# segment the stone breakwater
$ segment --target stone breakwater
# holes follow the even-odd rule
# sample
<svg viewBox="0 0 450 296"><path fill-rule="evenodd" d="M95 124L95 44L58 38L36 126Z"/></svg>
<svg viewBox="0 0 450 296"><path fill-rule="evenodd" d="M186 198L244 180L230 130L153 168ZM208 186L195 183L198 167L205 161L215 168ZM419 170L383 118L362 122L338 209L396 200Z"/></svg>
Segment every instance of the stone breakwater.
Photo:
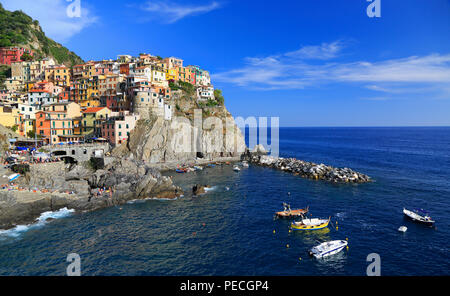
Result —
<svg viewBox="0 0 450 296"><path fill-rule="evenodd" d="M250 155L246 158L251 163L284 171L289 172L302 177L318 180L324 180L336 183L359 183L370 182L371 178L364 174L355 171L349 168L337 168L323 164L318 164L311 162L304 161L293 158L280 158L264 155Z"/></svg>

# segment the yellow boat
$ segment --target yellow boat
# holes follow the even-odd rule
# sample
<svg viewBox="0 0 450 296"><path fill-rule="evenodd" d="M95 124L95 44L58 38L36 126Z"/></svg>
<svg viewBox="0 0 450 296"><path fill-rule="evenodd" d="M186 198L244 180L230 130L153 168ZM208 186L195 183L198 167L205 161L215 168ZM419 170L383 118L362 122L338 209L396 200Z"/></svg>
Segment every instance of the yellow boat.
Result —
<svg viewBox="0 0 450 296"><path fill-rule="evenodd" d="M321 219L317 218L307 219L302 219L301 221L297 222L293 222L291 225L291 229L294 230L316 230L325 228L328 226L331 217L328 218L330 219Z"/></svg>

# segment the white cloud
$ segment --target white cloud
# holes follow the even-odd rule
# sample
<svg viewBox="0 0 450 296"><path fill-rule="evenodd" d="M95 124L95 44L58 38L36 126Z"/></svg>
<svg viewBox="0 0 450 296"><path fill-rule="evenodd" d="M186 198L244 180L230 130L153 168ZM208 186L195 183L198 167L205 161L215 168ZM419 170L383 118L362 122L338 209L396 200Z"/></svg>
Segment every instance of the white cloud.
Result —
<svg viewBox="0 0 450 296"><path fill-rule="evenodd" d="M5 9L12 11L17 10L21 10L33 18L38 20L43 30L47 36L58 42L65 42L85 28L96 22L98 18L94 16L83 0L80 0L81 16L69 18L66 11L71 2L63 0L0 0Z"/></svg>
<svg viewBox="0 0 450 296"><path fill-rule="evenodd" d="M408 92L408 88L413 87L417 90L423 92L430 88L444 91L450 82L450 54L432 54L425 56L418 56L374 62L363 61L342 63L329 61L339 55L344 46L339 42L334 42L329 44L325 43L319 46L309 46L303 47L296 51L283 54L259 58L246 58L244 66L239 68L211 75L215 82L223 82L256 89L270 90L279 89L302 89L306 87L327 83L345 83L362 84L361 86L372 91L391 93L401 93ZM322 60L318 63L309 63L310 59Z"/></svg>
<svg viewBox="0 0 450 296"><path fill-rule="evenodd" d="M291 52L286 53L285 56L294 58L311 59L319 59L324 60L333 58L337 57L338 53L344 48L344 43L341 41L336 41L331 43L323 43L319 46L306 46L302 47L298 50Z"/></svg>
<svg viewBox="0 0 450 296"><path fill-rule="evenodd" d="M221 3L214 1L208 4L202 5L184 4L180 4L174 3L170 1L150 1L141 7L141 9L148 12L153 16L159 18L163 22L171 24L176 22L186 17L191 16L197 15L204 14L217 9L221 7Z"/></svg>

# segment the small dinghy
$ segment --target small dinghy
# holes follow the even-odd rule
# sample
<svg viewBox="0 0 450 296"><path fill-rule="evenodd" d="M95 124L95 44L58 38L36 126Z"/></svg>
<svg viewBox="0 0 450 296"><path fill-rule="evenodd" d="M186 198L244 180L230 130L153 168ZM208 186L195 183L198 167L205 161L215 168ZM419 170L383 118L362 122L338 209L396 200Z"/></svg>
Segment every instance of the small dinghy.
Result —
<svg viewBox="0 0 450 296"><path fill-rule="evenodd" d="M239 172L241 170L237 165L233 167L233 170L237 172Z"/></svg>
<svg viewBox="0 0 450 296"><path fill-rule="evenodd" d="M20 177L20 174L19 173L15 173L15 174L10 175L8 178L10 182L15 180Z"/></svg>
<svg viewBox="0 0 450 296"><path fill-rule="evenodd" d="M398 229L399 232L403 232L403 233L407 231L407 227L405 226L400 226Z"/></svg>
<svg viewBox="0 0 450 296"><path fill-rule="evenodd" d="M290 218L303 217L307 212L308 214L309 207L307 207L304 209L295 209L293 210L291 209L289 204L283 203L284 210L275 213L275 216L279 218Z"/></svg>
<svg viewBox="0 0 450 296"><path fill-rule="evenodd" d="M321 229L327 227L330 221L331 216L329 219L318 219L320 218L303 219L298 222L293 222L291 225L291 229L294 230L316 230Z"/></svg>
<svg viewBox="0 0 450 296"><path fill-rule="evenodd" d="M186 170L184 169L176 169L176 172L179 173L186 173Z"/></svg>
<svg viewBox="0 0 450 296"><path fill-rule="evenodd" d="M419 210L411 211L404 208L403 209L404 216L410 219L414 222L422 223L427 225L429 226L433 226L435 222L436 221L433 221L428 212L421 209Z"/></svg>
<svg viewBox="0 0 450 296"><path fill-rule="evenodd" d="M202 166L194 166L194 170L196 171L200 171L204 169L203 168Z"/></svg>
<svg viewBox="0 0 450 296"><path fill-rule="evenodd" d="M348 244L348 242L344 240L335 240L333 241L328 241L320 244L312 248L311 248L309 253L310 255L316 257L314 258L320 259L337 253L344 249Z"/></svg>
<svg viewBox="0 0 450 296"><path fill-rule="evenodd" d="M248 168L249 166L248 162L244 161L243 160L242 165L244 168Z"/></svg>

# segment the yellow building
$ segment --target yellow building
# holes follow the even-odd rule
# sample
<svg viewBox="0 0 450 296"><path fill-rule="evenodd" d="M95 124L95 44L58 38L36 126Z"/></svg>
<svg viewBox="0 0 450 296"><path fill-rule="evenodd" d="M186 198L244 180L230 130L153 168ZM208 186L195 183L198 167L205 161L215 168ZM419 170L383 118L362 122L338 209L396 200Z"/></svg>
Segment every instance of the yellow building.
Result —
<svg viewBox="0 0 450 296"><path fill-rule="evenodd" d="M166 79L169 80L174 80L174 81L178 80L178 69L176 68L171 68L173 69L168 69L166 73Z"/></svg>
<svg viewBox="0 0 450 296"><path fill-rule="evenodd" d="M0 106L0 124L6 127L12 127L16 125L19 126L20 122L20 120L19 109L4 106Z"/></svg>
<svg viewBox="0 0 450 296"><path fill-rule="evenodd" d="M107 120L111 114L111 110L106 107L94 107L86 109L82 113L82 117L81 122L82 128L81 133L84 135L90 134L94 134L100 136L101 132L100 128L102 122Z"/></svg>
<svg viewBox="0 0 450 296"><path fill-rule="evenodd" d="M59 86L66 86L70 85L70 81L71 77L70 75L70 71L66 66L62 65L63 66L50 66L45 69L45 80L53 83L54 85Z"/></svg>
<svg viewBox="0 0 450 296"><path fill-rule="evenodd" d="M21 136L28 137L28 134L30 131L35 132L35 124L36 120L35 119L27 118L26 117L24 114L19 114L19 119L20 123L18 127L17 134L18 132Z"/></svg>

